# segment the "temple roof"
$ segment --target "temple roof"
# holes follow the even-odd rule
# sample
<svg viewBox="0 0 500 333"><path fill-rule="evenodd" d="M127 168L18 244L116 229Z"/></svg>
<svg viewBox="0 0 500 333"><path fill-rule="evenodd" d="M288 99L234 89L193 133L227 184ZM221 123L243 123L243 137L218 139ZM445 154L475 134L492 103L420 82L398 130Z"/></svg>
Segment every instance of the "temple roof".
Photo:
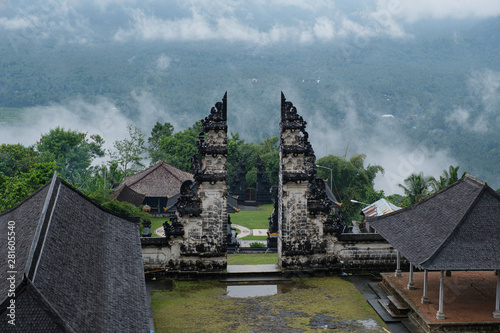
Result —
<svg viewBox="0 0 500 333"><path fill-rule="evenodd" d="M10 268L7 260L0 261L0 331L8 331L7 314L9 282L6 278L14 274L16 290L16 330L26 332L123 332L127 331L142 332L149 331L151 314L150 302L146 292L139 232L139 219L120 216L97 205L54 174L52 181L12 209L0 214L0 234L7 235L9 231L15 231L15 266ZM0 255L5 259L8 255L8 246L1 246Z"/></svg>
<svg viewBox="0 0 500 333"><path fill-rule="evenodd" d="M500 196L484 182L469 175L440 191L409 207L386 215L375 217L367 217L367 222L413 264L429 270L487 270L500 268Z"/></svg>
<svg viewBox="0 0 500 333"><path fill-rule="evenodd" d="M153 166L136 174L126 177L114 193L114 197L119 200L133 203L137 205L141 204L142 201L136 204L140 198L149 197L168 197L177 194L183 181L188 180L193 180L193 175L164 162L159 162Z"/></svg>

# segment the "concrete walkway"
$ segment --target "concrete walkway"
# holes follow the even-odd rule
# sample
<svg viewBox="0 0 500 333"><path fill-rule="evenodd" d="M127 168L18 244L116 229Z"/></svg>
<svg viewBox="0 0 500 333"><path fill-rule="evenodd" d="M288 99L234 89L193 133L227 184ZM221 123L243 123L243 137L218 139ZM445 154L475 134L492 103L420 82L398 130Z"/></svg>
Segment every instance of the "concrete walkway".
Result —
<svg viewBox="0 0 500 333"><path fill-rule="evenodd" d="M241 238L249 236L267 236L267 229L250 229L240 225L232 224L233 228L240 230L240 232L237 236L241 247L250 247L250 244L255 242L260 243L267 245L267 241L263 240L241 240ZM165 237L164 230L163 226L154 230L154 234L160 237Z"/></svg>

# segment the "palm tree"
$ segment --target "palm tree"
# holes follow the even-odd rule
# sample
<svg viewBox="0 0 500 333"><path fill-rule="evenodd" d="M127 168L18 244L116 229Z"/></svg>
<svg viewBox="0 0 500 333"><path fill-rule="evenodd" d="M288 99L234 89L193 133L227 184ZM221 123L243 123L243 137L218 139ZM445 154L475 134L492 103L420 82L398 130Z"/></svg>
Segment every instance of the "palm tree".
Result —
<svg viewBox="0 0 500 333"><path fill-rule="evenodd" d="M443 175L439 177L439 181L433 178L431 178L431 186L433 190L433 192L436 192L454 183L465 176L466 172L463 172L460 178L458 176L458 171L460 167L459 166L453 167L455 166L450 165L448 170L443 170Z"/></svg>
<svg viewBox="0 0 500 333"><path fill-rule="evenodd" d="M429 194L429 188L431 184L432 177L424 177L423 173L418 174L414 173L407 177L404 181L404 185L398 184L399 187L403 189L405 194L409 199L411 205L421 200Z"/></svg>

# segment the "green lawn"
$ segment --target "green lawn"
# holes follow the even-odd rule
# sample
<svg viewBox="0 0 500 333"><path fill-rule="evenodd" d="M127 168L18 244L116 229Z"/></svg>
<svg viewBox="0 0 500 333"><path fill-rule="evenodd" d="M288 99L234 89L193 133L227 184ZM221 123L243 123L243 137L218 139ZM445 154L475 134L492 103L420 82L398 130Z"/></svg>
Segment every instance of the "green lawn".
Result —
<svg viewBox="0 0 500 333"><path fill-rule="evenodd" d="M165 217L155 217L151 219L151 231L153 235L153 237L158 237L154 232L157 228L162 227L163 223L169 219Z"/></svg>
<svg viewBox="0 0 500 333"><path fill-rule="evenodd" d="M254 265L273 264L277 264L277 253L269 253L265 254L227 254L227 265Z"/></svg>
<svg viewBox="0 0 500 333"><path fill-rule="evenodd" d="M215 280L205 281L174 281L173 291L152 291L151 299L155 328L155 332L233 332L237 333L256 332L324 332L328 325L328 331L343 332L347 331L362 333L380 332L385 325L376 313L352 284L338 277L321 277L317 278L299 279L292 282L282 284L281 293L275 295L246 298L235 298L227 296L226 285Z"/></svg>
<svg viewBox="0 0 500 333"><path fill-rule="evenodd" d="M242 210L237 213L231 214L231 222L235 224L241 225L251 229L269 229L269 218L273 211L273 207L272 203L267 205L258 206L258 210Z"/></svg>

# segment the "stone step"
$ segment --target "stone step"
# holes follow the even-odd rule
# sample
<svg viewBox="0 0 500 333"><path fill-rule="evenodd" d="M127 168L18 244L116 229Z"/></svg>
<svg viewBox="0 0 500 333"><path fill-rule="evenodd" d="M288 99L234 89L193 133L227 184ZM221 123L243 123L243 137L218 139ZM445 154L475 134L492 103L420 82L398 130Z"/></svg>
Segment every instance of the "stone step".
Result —
<svg viewBox="0 0 500 333"><path fill-rule="evenodd" d="M382 287L381 287L379 282L370 282L372 283L368 283L368 285L378 298L382 299L387 297L387 294Z"/></svg>
<svg viewBox="0 0 500 333"><path fill-rule="evenodd" d="M393 296L387 296L387 298L392 305L400 312L402 313L407 312L410 310L406 303L402 301L400 301L397 297Z"/></svg>
<svg viewBox="0 0 500 333"><path fill-rule="evenodd" d="M281 268L276 264L268 264L264 265L227 265L227 269L226 269L228 274L243 274L266 273L281 273Z"/></svg>
<svg viewBox="0 0 500 333"><path fill-rule="evenodd" d="M388 311L384 308L380 302L379 303L380 299L370 299L372 300L368 300L368 302L377 313L382 320L387 323L394 323L401 322L401 318L399 317L394 317L390 315Z"/></svg>
<svg viewBox="0 0 500 333"><path fill-rule="evenodd" d="M390 307L391 301L390 303L389 299L379 299L378 302L385 310L391 317L396 318L403 318L407 317L407 314L405 313L396 312L395 310Z"/></svg>

